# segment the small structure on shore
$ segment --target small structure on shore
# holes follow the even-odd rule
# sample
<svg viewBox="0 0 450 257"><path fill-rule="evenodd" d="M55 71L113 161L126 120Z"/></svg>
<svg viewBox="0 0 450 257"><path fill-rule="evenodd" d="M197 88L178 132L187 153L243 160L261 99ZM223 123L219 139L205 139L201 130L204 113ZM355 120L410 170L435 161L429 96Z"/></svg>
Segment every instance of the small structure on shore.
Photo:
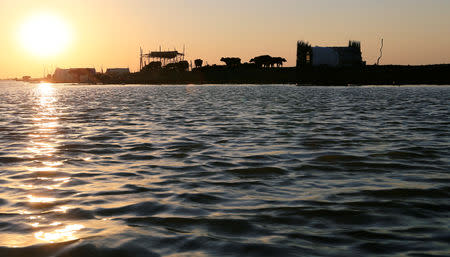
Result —
<svg viewBox="0 0 450 257"><path fill-rule="evenodd" d="M130 72L129 68L108 68L105 74L111 76L115 77L120 76L122 76L130 74Z"/></svg>
<svg viewBox="0 0 450 257"><path fill-rule="evenodd" d="M312 66L344 67L355 67L364 65L362 58L361 45L359 41L349 41L348 47L321 47L317 46L313 47L308 43L303 41L297 41L297 68Z"/></svg>
<svg viewBox="0 0 450 257"><path fill-rule="evenodd" d="M86 83L95 82L96 76L96 72L95 68L76 68L64 69L56 68L56 69L52 77L52 78L54 82L63 83Z"/></svg>
<svg viewBox="0 0 450 257"><path fill-rule="evenodd" d="M140 71L142 71L144 67L151 63L159 62L164 66L174 63L178 63L184 60L185 54L183 49L183 53L178 52L177 50L171 51L161 51L161 47L159 51L152 51L146 54L144 54L142 48L140 50Z"/></svg>

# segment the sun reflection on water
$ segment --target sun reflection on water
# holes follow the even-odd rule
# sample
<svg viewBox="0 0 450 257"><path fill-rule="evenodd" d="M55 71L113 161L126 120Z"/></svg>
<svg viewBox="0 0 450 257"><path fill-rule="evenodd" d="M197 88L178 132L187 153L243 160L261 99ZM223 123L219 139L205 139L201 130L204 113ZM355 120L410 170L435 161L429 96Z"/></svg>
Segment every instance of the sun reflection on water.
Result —
<svg viewBox="0 0 450 257"><path fill-rule="evenodd" d="M55 89L53 85L49 83L42 83L37 85L35 92L36 100L32 119L34 126L33 130L29 133L30 139L30 144L26 149L28 157L36 159L35 163L26 168L34 180L30 182L24 183L18 186L28 191L25 195L27 201L33 209L35 205L52 206L51 210L36 211L36 209L22 210L19 213L25 217L26 223L34 229L40 230L23 237L24 241L22 243L18 240L11 238L7 244L19 247L23 244L47 243L61 242L78 239L75 233L86 227L80 224L64 224L56 220L52 217L54 213L64 214L70 209L70 206L61 205L59 201L61 199L57 194L56 188L62 188L64 184L69 182L72 179L65 173L60 172L64 164L59 158L58 153L59 142L57 140L59 124L58 112L56 107L57 101L55 94ZM35 194L37 189L39 193Z"/></svg>
<svg viewBox="0 0 450 257"><path fill-rule="evenodd" d="M56 198L50 197L38 197L30 195L28 195L27 198L28 198L28 202L33 203L51 203L56 201Z"/></svg>
<svg viewBox="0 0 450 257"><path fill-rule="evenodd" d="M56 161L50 162L51 161L45 162L45 161L41 163L47 166L54 167L63 165L64 164L60 161Z"/></svg>
<svg viewBox="0 0 450 257"><path fill-rule="evenodd" d="M28 170L30 171L35 172L47 172L58 171L59 169L60 168L49 166L46 166L42 167L32 167Z"/></svg>
<svg viewBox="0 0 450 257"><path fill-rule="evenodd" d="M45 142L37 142L33 141L30 143L35 144L32 146L27 148L27 151L31 153L31 154L38 155L50 156L57 151L56 146L56 145L51 143Z"/></svg>
<svg viewBox="0 0 450 257"><path fill-rule="evenodd" d="M75 224L71 225L68 225L63 228L54 230L55 231L48 232L40 231L35 233L34 235L36 239L47 242L51 243L63 241L68 241L78 239L75 234L78 231L84 228L84 226L79 224Z"/></svg>
<svg viewBox="0 0 450 257"><path fill-rule="evenodd" d="M61 206L57 208L52 210L52 211L57 212L66 213L70 208L66 206Z"/></svg>
<svg viewBox="0 0 450 257"><path fill-rule="evenodd" d="M44 92L42 93L48 95L52 93L53 93L54 89L52 85L54 84L51 83L42 82L38 84L38 90L42 92Z"/></svg>

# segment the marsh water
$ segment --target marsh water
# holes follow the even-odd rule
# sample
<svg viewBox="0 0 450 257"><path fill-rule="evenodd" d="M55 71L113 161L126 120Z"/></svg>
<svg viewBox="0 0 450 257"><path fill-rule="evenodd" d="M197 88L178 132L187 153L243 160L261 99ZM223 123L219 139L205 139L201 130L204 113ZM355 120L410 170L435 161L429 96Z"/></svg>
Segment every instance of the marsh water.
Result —
<svg viewBox="0 0 450 257"><path fill-rule="evenodd" d="M450 225L450 86L384 87L303 87L288 85L61 85L0 82L0 257L29 256L35 257L114 256L436 256L449 255Z"/></svg>

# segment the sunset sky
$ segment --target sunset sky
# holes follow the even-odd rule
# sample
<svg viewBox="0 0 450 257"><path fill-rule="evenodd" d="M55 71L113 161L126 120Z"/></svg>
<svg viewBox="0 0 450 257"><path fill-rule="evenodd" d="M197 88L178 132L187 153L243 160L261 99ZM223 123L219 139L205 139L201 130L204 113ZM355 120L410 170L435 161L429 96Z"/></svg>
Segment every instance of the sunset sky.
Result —
<svg viewBox="0 0 450 257"><path fill-rule="evenodd" d="M219 63L222 56L237 56L246 61L255 56L265 54L285 57L288 61L287 66L295 66L296 40L307 40L313 45L346 45L349 39L361 41L364 59L370 64L374 63L379 53L380 38L384 37L385 45L382 64L413 64L450 63L450 1L446 0L251 0L66 0L0 0L0 78L20 77L24 75L42 76L43 68L94 67L98 70L110 67L129 67L133 72L139 68L138 54L140 45L147 51L156 50L161 45L164 50L176 48L181 51L185 43L188 61L201 58L210 64ZM32 36L25 39L21 35L21 30L30 18L37 15L57 17L67 37L65 43L59 43L61 38L52 38L52 42L62 47L58 53L50 55L42 55L30 52L30 45L42 35L48 34L48 29L36 27Z"/></svg>

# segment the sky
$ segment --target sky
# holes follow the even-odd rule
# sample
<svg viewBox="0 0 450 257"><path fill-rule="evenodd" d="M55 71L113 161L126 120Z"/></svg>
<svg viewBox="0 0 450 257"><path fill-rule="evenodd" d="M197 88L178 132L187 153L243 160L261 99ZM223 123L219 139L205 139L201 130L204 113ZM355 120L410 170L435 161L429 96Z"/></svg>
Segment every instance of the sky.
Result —
<svg viewBox="0 0 450 257"><path fill-rule="evenodd" d="M12 78L27 75L38 77L42 76L44 69L79 67L94 67L98 70L114 67L129 67L133 72L139 69L139 47L146 51L157 50L161 45L164 50L177 48L180 52L186 45L186 59L191 60L200 58L209 64L220 64L220 58L225 56L239 57L245 62L255 56L266 54L283 57L288 60L286 66L295 66L296 42L300 40L308 41L314 46L344 46L351 40L361 41L364 60L369 64L375 63L378 56L381 37L385 44L381 64L408 64L412 65L450 63L450 0L258 0L0 0L0 78ZM29 52L20 41L20 30L29 17L39 13L57 15L66 25L71 37L63 51L53 56L40 56Z"/></svg>

